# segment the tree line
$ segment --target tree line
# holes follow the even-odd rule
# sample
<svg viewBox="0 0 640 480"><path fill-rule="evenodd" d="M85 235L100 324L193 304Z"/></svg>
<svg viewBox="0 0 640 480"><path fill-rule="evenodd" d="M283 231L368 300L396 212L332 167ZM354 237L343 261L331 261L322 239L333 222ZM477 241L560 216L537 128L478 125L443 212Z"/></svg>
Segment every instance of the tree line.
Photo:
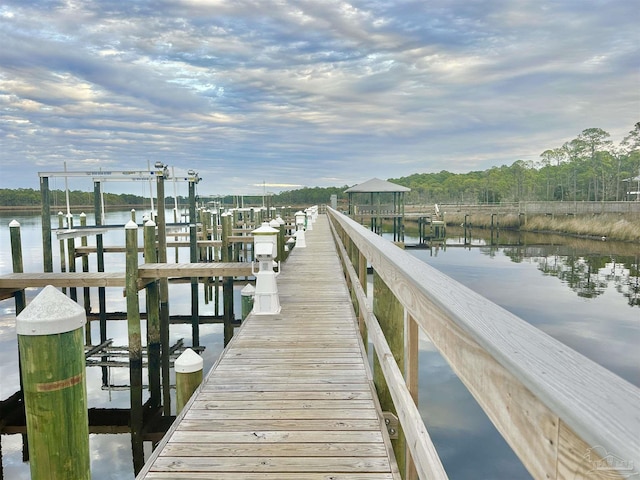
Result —
<svg viewBox="0 0 640 480"><path fill-rule="evenodd" d="M28 188L19 188L17 189L0 189L0 206L9 207L30 207L39 208L41 204L41 191ZM143 205L147 200L140 196L129 194L122 194L104 193L104 200L106 205L121 205L132 206ZM70 205L77 206L94 206L94 196L93 191L70 190L68 193ZM66 192L62 190L51 190L49 194L51 205L63 208L66 204Z"/></svg>
<svg viewBox="0 0 640 480"><path fill-rule="evenodd" d="M388 180L412 189L407 198L407 203L489 203L529 201L618 201L636 199L630 192L637 192L640 173L640 121L618 145L613 144L609 133L599 128L585 129L575 138L555 148L544 150L537 161L516 160L511 166L494 167L488 170L457 174L447 172L416 174L405 177Z"/></svg>
<svg viewBox="0 0 640 480"><path fill-rule="evenodd" d="M406 198L407 203L489 203L529 201L617 201L634 199L630 192L637 191L640 174L640 121L618 145L614 145L609 133L599 128L589 128L584 130L575 138L555 148L544 150L537 161L518 160L509 166L493 167L487 170L458 174L444 170L436 173L421 173L388 180L411 189ZM344 192L349 186L339 187L309 187L281 192L270 196L269 201L271 205L305 205L329 203L330 196L336 194L339 200L345 200L347 196ZM0 189L0 206L39 206L41 202L40 190L20 189ZM149 200L137 195L105 193L105 205L134 206L145 205ZM69 191L70 205L94 205L93 192ZM51 190L52 204L61 206L66 204L65 191ZM262 197L244 197L244 205L262 205ZM216 197L225 205L235 206L237 199L232 196ZM166 204L171 207L174 202L172 197L167 197ZM188 200L179 196L180 205L186 204Z"/></svg>

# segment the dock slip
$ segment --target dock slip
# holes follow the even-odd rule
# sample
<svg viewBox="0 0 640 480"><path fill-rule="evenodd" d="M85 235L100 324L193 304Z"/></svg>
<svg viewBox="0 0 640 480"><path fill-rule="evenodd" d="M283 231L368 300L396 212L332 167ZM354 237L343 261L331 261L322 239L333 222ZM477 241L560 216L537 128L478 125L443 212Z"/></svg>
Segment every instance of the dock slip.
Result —
<svg viewBox="0 0 640 480"><path fill-rule="evenodd" d="M344 480L387 480L400 478L385 424L375 391L365 352L359 335L357 322L327 219L323 214L307 234L307 247L294 249L278 279L281 313L273 315L249 315L219 359L158 446L137 479L254 479L304 480L333 478Z"/></svg>

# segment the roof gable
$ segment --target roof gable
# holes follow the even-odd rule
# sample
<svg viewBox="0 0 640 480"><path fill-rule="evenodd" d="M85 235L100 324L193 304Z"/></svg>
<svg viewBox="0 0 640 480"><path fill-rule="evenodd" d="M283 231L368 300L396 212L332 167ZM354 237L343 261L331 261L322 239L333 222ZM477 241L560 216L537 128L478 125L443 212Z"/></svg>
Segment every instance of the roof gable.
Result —
<svg viewBox="0 0 640 480"><path fill-rule="evenodd" d="M412 189L376 178L373 178L369 180L345 190L345 193L375 193L398 192L407 192Z"/></svg>

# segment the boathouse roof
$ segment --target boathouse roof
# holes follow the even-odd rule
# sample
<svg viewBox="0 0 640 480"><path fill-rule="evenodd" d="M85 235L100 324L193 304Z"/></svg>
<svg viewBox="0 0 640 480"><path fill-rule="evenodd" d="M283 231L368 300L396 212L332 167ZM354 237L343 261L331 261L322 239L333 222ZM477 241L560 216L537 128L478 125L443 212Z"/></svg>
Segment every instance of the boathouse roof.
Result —
<svg viewBox="0 0 640 480"><path fill-rule="evenodd" d="M412 189L377 178L373 178L367 181L349 188L344 193L366 193L407 192Z"/></svg>

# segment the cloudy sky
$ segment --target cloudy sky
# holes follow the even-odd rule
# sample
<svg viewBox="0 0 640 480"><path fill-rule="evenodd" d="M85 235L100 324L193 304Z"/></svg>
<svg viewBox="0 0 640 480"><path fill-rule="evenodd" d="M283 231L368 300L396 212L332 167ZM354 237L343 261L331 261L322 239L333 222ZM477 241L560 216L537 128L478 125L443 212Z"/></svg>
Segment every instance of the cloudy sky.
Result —
<svg viewBox="0 0 640 480"><path fill-rule="evenodd" d="M0 188L38 188L38 171L82 170L144 170L161 160L183 176L191 168L203 178L198 187L199 194L245 194L294 188L285 185L324 186L352 185L373 177L388 178L424 172L481 170L522 160L537 160L541 152L575 138L584 128L599 127L610 133L616 145L640 118L640 10L633 0L351 0L126 0L1 0L0 11ZM139 186L117 183L107 189L137 193ZM88 189L80 180L72 180L70 189Z"/></svg>

